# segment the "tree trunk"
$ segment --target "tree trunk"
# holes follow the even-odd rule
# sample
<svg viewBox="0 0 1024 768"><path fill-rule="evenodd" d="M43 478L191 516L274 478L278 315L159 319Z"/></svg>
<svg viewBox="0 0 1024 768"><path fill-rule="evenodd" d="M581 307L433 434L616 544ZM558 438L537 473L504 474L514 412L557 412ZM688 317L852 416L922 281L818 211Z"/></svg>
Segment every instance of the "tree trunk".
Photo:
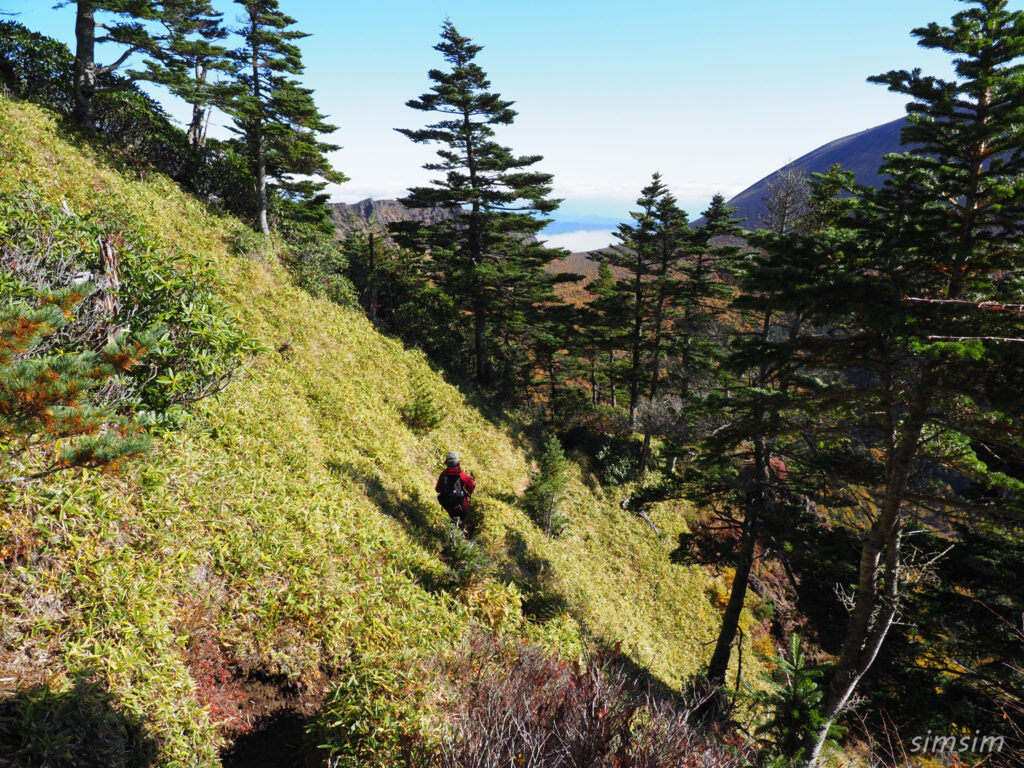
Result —
<svg viewBox="0 0 1024 768"><path fill-rule="evenodd" d="M899 609L901 564L900 556L901 508L913 459L916 454L930 399L926 391L922 391L909 414L903 432L887 465L891 467L879 516L875 521L863 546L859 565L857 594L840 655L822 709L823 721L817 732L807 736L803 743L804 767L811 768L816 765L830 729L854 692L861 679L873 663ZM879 576L885 589L879 594Z"/></svg>
<svg viewBox="0 0 1024 768"><path fill-rule="evenodd" d="M616 379L615 372L615 355L614 350L609 350L609 382L610 404L612 408L618 408L617 395Z"/></svg>
<svg viewBox="0 0 1024 768"><path fill-rule="evenodd" d="M370 281L369 313L371 322L376 325L378 321L378 295L377 276L375 260L375 234L371 231L368 236L369 277Z"/></svg>
<svg viewBox="0 0 1024 768"><path fill-rule="evenodd" d="M94 106L93 101L97 85L97 75L95 61L95 11L89 0L78 0L75 29L76 45L74 76L75 120L88 132L92 134L95 130Z"/></svg>
<svg viewBox="0 0 1024 768"><path fill-rule="evenodd" d="M550 405L549 410L552 423L557 423L556 407L557 389L558 384L555 357L556 352L552 352L548 360L549 387L550 397Z"/></svg>
<svg viewBox="0 0 1024 768"><path fill-rule="evenodd" d="M205 145L205 134L204 125L209 107L195 102L192 106L192 117L186 132L188 143L193 150L200 150ZM205 83L208 70L202 60L196 60L193 69L194 79L201 89Z"/></svg>
<svg viewBox="0 0 1024 768"><path fill-rule="evenodd" d="M193 150L197 150L202 148L205 142L205 137L203 129L206 114L206 110L202 105L194 104L192 107L192 117L186 132L187 141Z"/></svg>
<svg viewBox="0 0 1024 768"><path fill-rule="evenodd" d="M722 617L722 622L714 651L708 666L707 679L711 685L718 687L724 684L732 646L736 637L741 612L743 608L748 587L749 578L754 559L758 525L758 517L757 502L748 503L744 518L737 563L728 603Z"/></svg>
<svg viewBox="0 0 1024 768"><path fill-rule="evenodd" d="M596 406L600 404L600 397L599 384L597 374L597 357L596 353L590 358L590 379L592 392L591 397L592 404Z"/></svg>
<svg viewBox="0 0 1024 768"><path fill-rule="evenodd" d="M740 543L735 572L728 603L724 612L716 645L709 664L706 678L709 684L717 690L724 685L732 647L735 641L755 556L760 519L771 509L772 499L770 490L771 476L771 445L767 437L761 436L755 440L754 447L753 487L747 495ZM703 705L698 713L705 719L715 719L725 714L724 702L720 694L716 694ZM759 408L756 418L763 421L764 415Z"/></svg>
<svg viewBox="0 0 1024 768"><path fill-rule="evenodd" d="M651 451L652 436L650 428L645 428L644 435L637 472L637 479L641 479L647 470Z"/></svg>
<svg viewBox="0 0 1024 768"><path fill-rule="evenodd" d="M485 385L491 383L491 367L489 357L487 333L487 313L486 304L483 299L482 293L478 288L474 311L474 344L476 364L476 379L478 383Z"/></svg>
<svg viewBox="0 0 1024 768"><path fill-rule="evenodd" d="M266 163L266 150L262 126L262 118L258 116L254 119L253 130L253 147L256 157L256 180L257 214L260 231L265 235L269 235L270 231L267 212L268 207L267 194ZM254 39L252 43L253 51L252 65L254 89L253 96L258 110L262 110L263 106L261 100L259 52L256 40L257 19L253 8L250 12Z"/></svg>
<svg viewBox="0 0 1024 768"><path fill-rule="evenodd" d="M258 217L260 231L265 235L269 235L270 231L268 220L268 210L265 148L263 143L262 126L262 121L257 119L256 130L257 154L257 180L256 184Z"/></svg>
<svg viewBox="0 0 1024 768"><path fill-rule="evenodd" d="M636 325L632 347L631 362L629 381L629 426L631 430L636 428L637 414L640 386L640 371L642 350L641 345L641 321L639 317L634 321Z"/></svg>
<svg viewBox="0 0 1024 768"><path fill-rule="evenodd" d="M670 255L667 244L662 244L662 256L658 297L655 307L653 326L653 343L651 365L651 376L649 388L649 396L652 408L655 407L655 401L660 389L660 366L665 304L668 298L663 280L668 276ZM650 457L652 436L650 427L645 427L643 445L638 468L637 477L641 479L647 470Z"/></svg>

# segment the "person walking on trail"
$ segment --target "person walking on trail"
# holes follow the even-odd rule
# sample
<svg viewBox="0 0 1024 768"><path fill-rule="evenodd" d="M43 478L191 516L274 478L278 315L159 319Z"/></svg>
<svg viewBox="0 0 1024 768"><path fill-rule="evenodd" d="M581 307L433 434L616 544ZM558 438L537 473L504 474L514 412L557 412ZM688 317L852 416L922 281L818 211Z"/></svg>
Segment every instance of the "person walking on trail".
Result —
<svg viewBox="0 0 1024 768"><path fill-rule="evenodd" d="M450 451L445 458L446 468L439 477L435 487L439 503L448 513L453 523L465 530L469 520L470 498L474 490L475 480L473 476L462 471L460 464L460 456L456 451Z"/></svg>

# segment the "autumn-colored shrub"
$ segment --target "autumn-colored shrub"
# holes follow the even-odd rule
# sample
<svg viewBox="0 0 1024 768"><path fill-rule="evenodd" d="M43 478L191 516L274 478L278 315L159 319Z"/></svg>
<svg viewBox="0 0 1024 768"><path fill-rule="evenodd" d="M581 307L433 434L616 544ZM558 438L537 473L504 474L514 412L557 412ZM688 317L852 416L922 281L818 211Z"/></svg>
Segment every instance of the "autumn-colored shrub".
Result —
<svg viewBox="0 0 1024 768"><path fill-rule="evenodd" d="M700 702L700 696L674 701L657 698L640 679L626 672L620 656L606 653L584 664L565 661L526 644L513 645L478 632L451 671L458 681L452 729L443 741L433 764L437 768L497 768L501 766L590 768L664 768L683 766L730 768L741 765L750 756L730 744L713 741L693 730L687 723L688 715Z"/></svg>

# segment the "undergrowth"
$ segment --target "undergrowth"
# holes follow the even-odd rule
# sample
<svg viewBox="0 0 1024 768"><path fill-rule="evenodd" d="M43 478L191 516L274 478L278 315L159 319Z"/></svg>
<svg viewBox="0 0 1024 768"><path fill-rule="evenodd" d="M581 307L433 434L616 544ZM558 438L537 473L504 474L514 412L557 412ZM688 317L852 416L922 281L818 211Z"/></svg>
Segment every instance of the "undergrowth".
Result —
<svg viewBox="0 0 1024 768"><path fill-rule="evenodd" d="M558 540L544 536L517 504L530 475L525 451L430 369L423 355L379 334L358 312L310 296L291 284L279 263L281 248L274 240L255 244L240 222L213 215L164 177L127 178L78 141L69 141L45 110L0 98L0 194L31 186L45 206L65 205L83 217L96 210L128 210L154 261L175 253L200 254L209 264L217 294L263 351L225 392L196 406L182 430L161 437L149 455L127 466L120 478L85 471L43 484L0 489L0 679L8 692L5 717L36 717L36 704L85 690L97 693L106 712L137 725L160 766L215 766L228 728L210 690L231 676L209 669L197 680L186 649L210 641L233 663L315 693L325 704L312 729L328 752L370 748L369 766L388 751L359 736L357 748L333 724L344 723L393 745L397 734L429 727L437 704L428 694L436 658L449 656L473 626L527 640L566 659L578 659L590 643L618 644L641 676L676 689L703 663L718 622L706 571L669 562L675 535L686 527L687 508L666 506L649 511L663 535L656 535L578 467L570 467L560 510L574 522ZM479 480L474 502L482 564L455 579L444 514L432 491L446 451L457 448ZM425 395L440 417L427 428L410 424L402 409ZM398 696L415 704L397 730L386 725ZM230 713L232 729L259 716L244 709Z"/></svg>

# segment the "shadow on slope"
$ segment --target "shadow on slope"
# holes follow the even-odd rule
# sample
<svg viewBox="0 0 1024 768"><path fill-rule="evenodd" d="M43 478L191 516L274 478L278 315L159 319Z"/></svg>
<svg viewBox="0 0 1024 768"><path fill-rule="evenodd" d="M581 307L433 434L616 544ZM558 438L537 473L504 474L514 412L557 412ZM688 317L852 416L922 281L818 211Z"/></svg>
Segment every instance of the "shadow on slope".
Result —
<svg viewBox="0 0 1024 768"><path fill-rule="evenodd" d="M17 691L13 696L0 701L0 765L14 765L27 768L146 768L155 764L158 743L147 731L142 719L122 709L117 698L100 683L98 674L87 671L74 675L70 690L57 691L45 685L39 685Z"/></svg>
<svg viewBox="0 0 1024 768"><path fill-rule="evenodd" d="M506 532L504 541L508 560L503 566L501 575L515 584L523 592L522 613L531 620L542 623L561 614L570 613L570 605L566 598L558 592L551 582L553 568L550 562L530 549L529 544L522 533L506 526Z"/></svg>
<svg viewBox="0 0 1024 768"><path fill-rule="evenodd" d="M222 754L221 765L225 768L304 768L322 764L309 745L305 730L310 721L294 710L284 710L257 724L251 732L237 738L229 749Z"/></svg>

